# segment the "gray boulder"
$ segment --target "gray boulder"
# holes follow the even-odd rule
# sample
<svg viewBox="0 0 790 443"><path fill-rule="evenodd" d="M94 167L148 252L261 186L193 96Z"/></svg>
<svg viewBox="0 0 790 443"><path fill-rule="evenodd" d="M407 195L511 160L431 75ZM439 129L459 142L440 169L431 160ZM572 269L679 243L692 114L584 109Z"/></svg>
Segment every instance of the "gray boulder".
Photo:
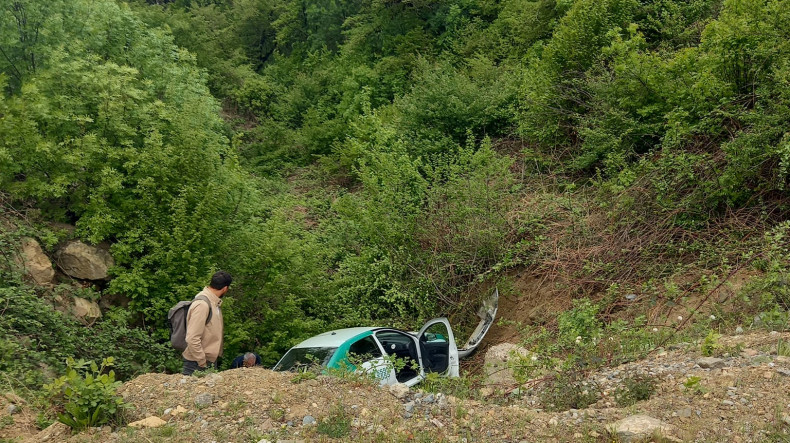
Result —
<svg viewBox="0 0 790 443"><path fill-rule="evenodd" d="M61 269L68 275L75 278L89 280L102 280L108 278L108 269L115 264L110 254L107 250L88 245L78 241L74 241L69 243L57 252L57 262Z"/></svg>
<svg viewBox="0 0 790 443"><path fill-rule="evenodd" d="M723 359L712 357L703 357L698 360L697 363L701 368L709 369L722 368L725 366L725 362Z"/></svg>

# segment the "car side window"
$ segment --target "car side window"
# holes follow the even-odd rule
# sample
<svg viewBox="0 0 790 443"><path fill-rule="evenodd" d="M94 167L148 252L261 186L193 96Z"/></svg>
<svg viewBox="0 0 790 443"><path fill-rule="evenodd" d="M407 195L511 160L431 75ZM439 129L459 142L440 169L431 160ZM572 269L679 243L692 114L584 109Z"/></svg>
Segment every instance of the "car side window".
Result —
<svg viewBox="0 0 790 443"><path fill-rule="evenodd" d="M349 353L360 356L368 356L372 358L379 357L383 356L377 344L374 340L372 336L368 336L359 340L351 345L349 349Z"/></svg>

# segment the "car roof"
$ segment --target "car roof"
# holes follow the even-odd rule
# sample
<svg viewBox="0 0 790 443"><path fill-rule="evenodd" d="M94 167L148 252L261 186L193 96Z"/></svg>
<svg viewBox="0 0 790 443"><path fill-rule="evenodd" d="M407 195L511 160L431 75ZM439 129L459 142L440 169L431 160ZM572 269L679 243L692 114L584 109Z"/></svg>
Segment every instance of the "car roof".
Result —
<svg viewBox="0 0 790 443"><path fill-rule="evenodd" d="M303 341L293 348L319 347L338 347L348 340L365 333L374 331L382 328L376 327L355 327L330 331L314 336Z"/></svg>

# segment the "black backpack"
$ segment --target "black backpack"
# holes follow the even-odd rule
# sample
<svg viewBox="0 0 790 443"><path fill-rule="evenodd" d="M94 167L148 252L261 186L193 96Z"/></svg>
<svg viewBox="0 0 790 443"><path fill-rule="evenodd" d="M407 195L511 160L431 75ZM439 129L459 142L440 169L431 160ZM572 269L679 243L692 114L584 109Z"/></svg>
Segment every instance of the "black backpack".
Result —
<svg viewBox="0 0 790 443"><path fill-rule="evenodd" d="M206 320L206 325L210 322L213 313L211 308L211 304L208 298L203 295L197 295L193 300L181 301L172 307L168 312L167 321L170 331L170 341L172 346L179 351L183 351L187 348L186 337L187 317L188 311L193 302L197 300L204 300L209 306L209 313Z"/></svg>

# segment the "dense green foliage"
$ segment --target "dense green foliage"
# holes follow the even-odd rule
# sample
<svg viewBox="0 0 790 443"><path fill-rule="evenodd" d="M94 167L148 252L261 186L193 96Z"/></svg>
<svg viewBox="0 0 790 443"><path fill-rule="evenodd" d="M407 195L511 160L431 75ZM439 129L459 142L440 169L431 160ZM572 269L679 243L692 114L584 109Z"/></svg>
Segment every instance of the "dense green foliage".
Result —
<svg viewBox="0 0 790 443"><path fill-rule="evenodd" d="M599 211L607 226L599 231L622 239L660 230L668 233L588 259L582 266L594 291L617 286L616 270L632 266L637 278L668 278L679 265L717 266L708 251L727 247L709 238L742 239L748 229L739 224L718 237L710 232L734 213L752 213L755 231L786 219L790 140L790 9L787 0L446 0L409 2L294 0L56 1L0 0L0 86L0 182L4 208L31 208L34 219L75 223L78 237L91 242L110 241L116 264L105 292L130 298L129 310L117 309L92 328L100 339L86 348L72 325L19 282L0 284L10 309L0 316L0 328L12 334L0 342L9 351L25 348L19 340L37 340L30 355L60 361L67 355L97 359L118 338L128 343L113 351L120 376L172 364L151 341L164 341L166 308L196 293L214 269L228 269L237 279L225 302L227 355L255 349L269 365L294 342L329 327L385 323L410 327L441 312L461 317L475 309L474 295L514 267L534 265L563 245L545 246L565 214L572 223L566 233L579 248L597 238L576 222L584 211ZM578 304L558 325L570 340L602 327L598 304ZM65 340L56 344L34 332L43 327ZM29 367L2 360L20 375ZM574 202L593 196L582 210ZM648 280L644 293L659 286ZM552 195L547 203L532 195ZM47 238L47 229L30 234Z"/></svg>

